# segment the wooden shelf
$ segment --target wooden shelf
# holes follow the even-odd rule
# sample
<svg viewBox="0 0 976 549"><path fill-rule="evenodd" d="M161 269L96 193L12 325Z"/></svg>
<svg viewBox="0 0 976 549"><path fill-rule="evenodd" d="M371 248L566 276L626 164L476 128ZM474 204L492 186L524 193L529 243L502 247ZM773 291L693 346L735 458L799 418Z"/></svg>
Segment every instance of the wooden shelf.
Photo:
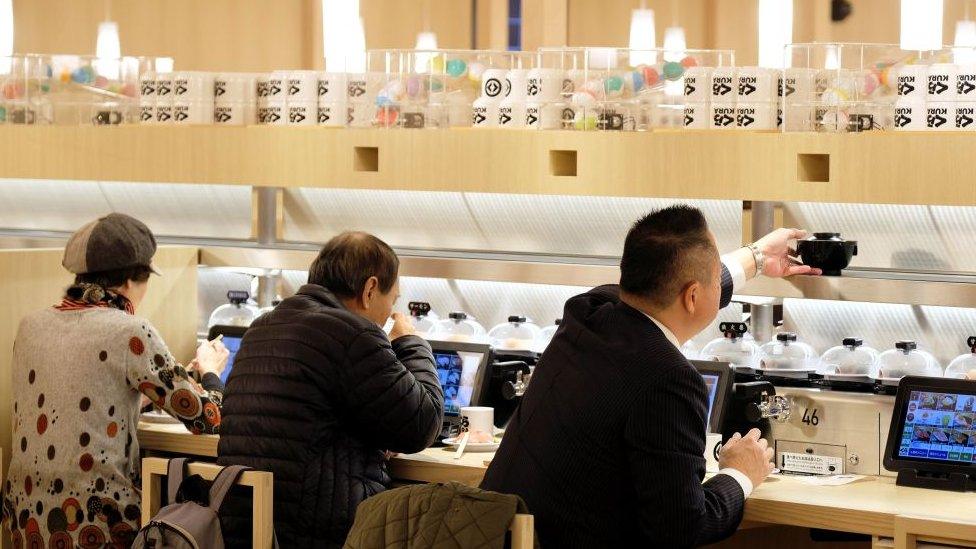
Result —
<svg viewBox="0 0 976 549"><path fill-rule="evenodd" d="M336 187L376 189L751 200L915 204L976 205L976 174L966 163L976 143L976 134L949 132L836 134L698 131L611 132L530 131L487 129L411 130L336 129L317 127L168 127L164 126L76 127L18 127L0 126L0 178L25 178L179 183L241 184L282 187Z"/></svg>

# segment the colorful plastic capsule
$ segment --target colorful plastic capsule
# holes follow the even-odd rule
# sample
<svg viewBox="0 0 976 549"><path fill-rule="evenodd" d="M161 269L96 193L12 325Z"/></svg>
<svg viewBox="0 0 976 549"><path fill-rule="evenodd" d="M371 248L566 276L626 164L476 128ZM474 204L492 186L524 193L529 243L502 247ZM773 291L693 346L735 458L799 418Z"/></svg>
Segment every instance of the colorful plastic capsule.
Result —
<svg viewBox="0 0 976 549"><path fill-rule="evenodd" d="M689 68L693 67L698 66L698 60L691 56L686 56L680 61L681 65L685 68Z"/></svg>
<svg viewBox="0 0 976 549"><path fill-rule="evenodd" d="M672 81L680 79L684 73L685 68L680 62L664 62L663 71L664 79Z"/></svg>
<svg viewBox="0 0 976 549"><path fill-rule="evenodd" d="M467 65L464 60L458 59L452 59L446 62L446 70L447 74L455 78L463 76L467 70Z"/></svg>
<svg viewBox="0 0 976 549"><path fill-rule="evenodd" d="M618 76L609 76L604 82L604 89L607 96L613 97L618 96L622 93L623 87L623 79Z"/></svg>
<svg viewBox="0 0 976 549"><path fill-rule="evenodd" d="M660 75L658 71L655 67L649 66L644 67L642 72L645 85L648 87L652 87L658 83L660 79Z"/></svg>

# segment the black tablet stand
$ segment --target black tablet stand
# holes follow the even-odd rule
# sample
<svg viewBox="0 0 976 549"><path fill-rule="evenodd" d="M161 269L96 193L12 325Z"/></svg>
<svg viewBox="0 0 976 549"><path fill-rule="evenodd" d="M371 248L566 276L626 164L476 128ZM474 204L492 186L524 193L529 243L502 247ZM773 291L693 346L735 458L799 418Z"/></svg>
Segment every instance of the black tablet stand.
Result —
<svg viewBox="0 0 976 549"><path fill-rule="evenodd" d="M916 470L902 470L898 472L896 484L900 486L904 486L962 492L976 490L976 481L971 477L963 473L945 473L931 472Z"/></svg>

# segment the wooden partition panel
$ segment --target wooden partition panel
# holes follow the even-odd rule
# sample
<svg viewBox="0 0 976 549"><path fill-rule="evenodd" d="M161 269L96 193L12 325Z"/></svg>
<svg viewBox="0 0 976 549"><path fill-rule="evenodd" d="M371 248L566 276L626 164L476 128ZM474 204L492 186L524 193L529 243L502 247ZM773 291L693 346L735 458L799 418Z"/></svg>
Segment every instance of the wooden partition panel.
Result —
<svg viewBox="0 0 976 549"><path fill-rule="evenodd" d="M61 266L62 249L39 249L19 250L0 250L0 446L5 456L11 456L12 370L12 348L20 320L25 314L57 303L72 278ZM186 361L193 357L196 341L197 301L197 249L190 247L162 247L154 258L155 266L162 276L152 277L146 299L137 313L149 319L162 335L173 353L179 360ZM10 465L8 458L4 466Z"/></svg>

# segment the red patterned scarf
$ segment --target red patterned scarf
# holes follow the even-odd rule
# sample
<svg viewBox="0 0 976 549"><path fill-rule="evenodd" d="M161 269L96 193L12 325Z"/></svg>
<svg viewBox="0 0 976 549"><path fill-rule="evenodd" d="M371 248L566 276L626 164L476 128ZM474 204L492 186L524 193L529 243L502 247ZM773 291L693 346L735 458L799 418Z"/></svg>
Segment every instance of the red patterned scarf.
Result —
<svg viewBox="0 0 976 549"><path fill-rule="evenodd" d="M87 284L75 284L66 290L66 295L60 304L53 306L60 311L72 311L93 308L112 308L124 311L129 314L135 314L134 308L130 300L123 296L95 285Z"/></svg>

